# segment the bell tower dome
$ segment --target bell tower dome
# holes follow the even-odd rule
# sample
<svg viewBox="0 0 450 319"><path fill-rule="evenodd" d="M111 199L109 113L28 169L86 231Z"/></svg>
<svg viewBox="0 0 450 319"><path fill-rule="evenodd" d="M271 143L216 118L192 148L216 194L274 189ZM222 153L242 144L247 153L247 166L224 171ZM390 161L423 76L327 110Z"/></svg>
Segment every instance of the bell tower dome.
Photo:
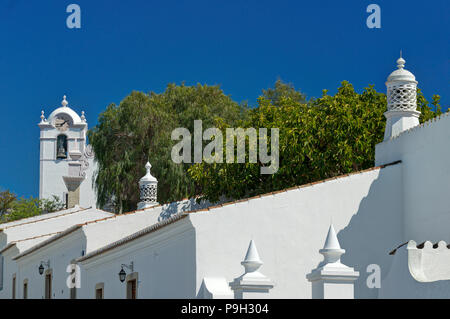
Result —
<svg viewBox="0 0 450 319"><path fill-rule="evenodd" d="M392 72L389 76L386 83L387 89L387 110L384 114L386 118L386 126L384 140L388 140L413 127L419 125L419 119L420 113L417 109L416 92L417 86L417 82L414 75L403 67L406 61L402 58L400 52L400 57L397 61L397 65L398 69Z"/></svg>
<svg viewBox="0 0 450 319"><path fill-rule="evenodd" d="M39 195L40 199L49 198L53 196L58 196L66 205L69 208L79 205L83 207L95 206L96 202L95 194L92 188L92 176L95 168L94 155L90 146L86 144L87 124L85 116L83 111L81 117L72 109L67 105L69 104L65 96L64 96L60 107L55 109L46 120L43 110L41 113L41 120L38 125L40 129L40 174Z"/></svg>

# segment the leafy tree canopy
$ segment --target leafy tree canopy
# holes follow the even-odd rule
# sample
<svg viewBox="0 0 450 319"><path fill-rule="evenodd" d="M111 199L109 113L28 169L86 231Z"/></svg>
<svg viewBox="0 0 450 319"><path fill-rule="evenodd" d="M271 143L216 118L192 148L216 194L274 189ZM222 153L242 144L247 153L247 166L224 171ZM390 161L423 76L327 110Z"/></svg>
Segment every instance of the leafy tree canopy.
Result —
<svg viewBox="0 0 450 319"><path fill-rule="evenodd" d="M99 169L94 182L97 190L99 204L104 205L111 201L117 213L135 208L139 199L138 181L145 172L144 165L148 159L152 164L152 174L158 178L158 202L165 203L196 195L214 202L222 196L231 199L238 199L307 183L367 168L373 166L375 145L383 140L385 124L386 95L378 92L371 86L365 88L362 93L357 93L351 84L344 80L335 95L329 95L325 89L321 97L307 101L305 95L290 85L278 80L273 88L265 89L259 99L257 107L250 109L235 102L218 87L204 85L190 86L170 84L162 94L133 92L118 105L112 104L100 115L98 125L89 131L88 136L96 154ZM246 163L176 164L171 159L171 150L176 141L171 141L171 132L178 127L185 127L193 134L195 120L203 120L203 130L217 126L223 133L223 154L226 153L225 129L230 127L279 129L279 170L273 175L260 175L261 162L249 163L247 154ZM418 89L418 108L422 113L420 121L426 121L441 113L438 95L434 96L431 106Z"/></svg>
<svg viewBox="0 0 450 319"><path fill-rule="evenodd" d="M141 92L133 92L122 101L119 105L111 104L99 117L98 125L88 132L88 137L95 152L98 165L98 172L94 181L97 191L97 197L99 205L112 204L116 212L126 211L135 209L139 198L138 180L145 174L145 163L149 160L152 164L152 173L158 180L158 202L164 203L184 198L195 194L196 190L194 182L187 173L190 164L176 164L171 159L172 146L178 141L171 141L171 132L178 127L186 128L193 133L194 120L203 120L203 129L214 126L215 121L220 118L232 125L247 113L247 106L236 103L217 86L200 85L192 86L169 84L164 92L160 94L152 92L145 94Z"/></svg>
<svg viewBox="0 0 450 319"><path fill-rule="evenodd" d="M356 92L351 84L344 81L334 96L328 95L325 89L321 98L311 100L308 104L298 98L301 93L295 94L294 88L277 85L274 90L268 90L258 99L258 107L251 110L248 118L242 122L244 128L279 128L279 169L274 175L260 175L261 163L230 164L222 163L208 164L204 162L193 166L188 170L204 198L215 202L222 196L233 199L238 199L278 190L324 179L374 166L375 145L383 140L385 126L386 94L376 92L371 85L360 94ZM433 111L419 89L418 94L418 108L422 113L421 122L428 120L440 114L439 96L433 96ZM224 150L227 142L224 140Z"/></svg>
<svg viewBox="0 0 450 319"><path fill-rule="evenodd" d="M32 197L28 198L23 197L19 198L14 194L7 190L0 192L0 223L10 222L16 220L56 211L64 209L65 207L64 203L60 200L58 196L53 196L52 198L40 200Z"/></svg>

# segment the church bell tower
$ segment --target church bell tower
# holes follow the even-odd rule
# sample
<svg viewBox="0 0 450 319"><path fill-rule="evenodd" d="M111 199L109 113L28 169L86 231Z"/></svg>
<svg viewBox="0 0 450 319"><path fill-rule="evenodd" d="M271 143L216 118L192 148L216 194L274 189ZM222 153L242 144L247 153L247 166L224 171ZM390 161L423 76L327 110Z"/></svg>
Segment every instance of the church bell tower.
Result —
<svg viewBox="0 0 450 319"><path fill-rule="evenodd" d="M91 146L86 144L86 135L88 127L84 113L81 113L81 117L73 110L69 107L65 96L64 96L60 107L54 110L46 120L43 110L41 113L41 120L38 125L40 129L40 173L39 196L40 199L50 198L54 195L59 197L66 205L67 209L77 205L87 208L91 206L96 207L96 202L95 193L92 187L92 178L95 167L94 156Z"/></svg>

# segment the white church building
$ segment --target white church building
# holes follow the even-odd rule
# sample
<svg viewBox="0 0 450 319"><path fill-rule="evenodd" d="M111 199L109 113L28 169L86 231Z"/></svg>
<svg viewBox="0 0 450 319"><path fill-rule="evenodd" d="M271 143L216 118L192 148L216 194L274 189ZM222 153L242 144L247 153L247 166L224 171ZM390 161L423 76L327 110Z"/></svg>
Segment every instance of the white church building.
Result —
<svg viewBox="0 0 450 319"><path fill-rule="evenodd" d="M391 73L386 83L388 103L384 141L376 146L375 167L366 170L237 201L215 204L197 203L193 198L160 206L156 200L158 182L151 174L151 164L146 164L147 173L139 182L141 200L137 211L116 215L95 208L95 193L92 187L92 177L96 169L93 152L86 142L87 123L83 112L80 116L70 108L65 96L61 107L52 112L47 120L42 112L40 126L40 198L58 195L64 199L68 209L0 225L0 298L286 298L450 298L450 214L450 113L420 125L416 99L416 78L404 68L405 61L401 58L397 61L398 69Z"/></svg>

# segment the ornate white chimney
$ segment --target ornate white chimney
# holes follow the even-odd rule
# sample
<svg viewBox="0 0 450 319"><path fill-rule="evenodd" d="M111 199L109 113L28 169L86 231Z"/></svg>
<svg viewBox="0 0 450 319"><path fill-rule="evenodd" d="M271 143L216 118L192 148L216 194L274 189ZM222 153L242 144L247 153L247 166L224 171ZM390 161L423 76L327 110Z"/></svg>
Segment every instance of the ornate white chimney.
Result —
<svg viewBox="0 0 450 319"><path fill-rule="evenodd" d="M386 141L415 126L419 125L419 117L421 113L417 109L416 92L417 86L417 82L414 75L404 68L405 62L400 53L400 57L397 61L397 65L398 69L391 73L388 78L386 83L387 89L387 110L384 114L387 120L386 125L384 139Z"/></svg>
<svg viewBox="0 0 450 319"><path fill-rule="evenodd" d="M138 204L138 209L145 209L153 206L158 205L157 198L157 186L158 182L156 178L150 174L151 165L148 161L145 166L146 170L146 175L141 178L139 182L140 196L140 201Z"/></svg>

